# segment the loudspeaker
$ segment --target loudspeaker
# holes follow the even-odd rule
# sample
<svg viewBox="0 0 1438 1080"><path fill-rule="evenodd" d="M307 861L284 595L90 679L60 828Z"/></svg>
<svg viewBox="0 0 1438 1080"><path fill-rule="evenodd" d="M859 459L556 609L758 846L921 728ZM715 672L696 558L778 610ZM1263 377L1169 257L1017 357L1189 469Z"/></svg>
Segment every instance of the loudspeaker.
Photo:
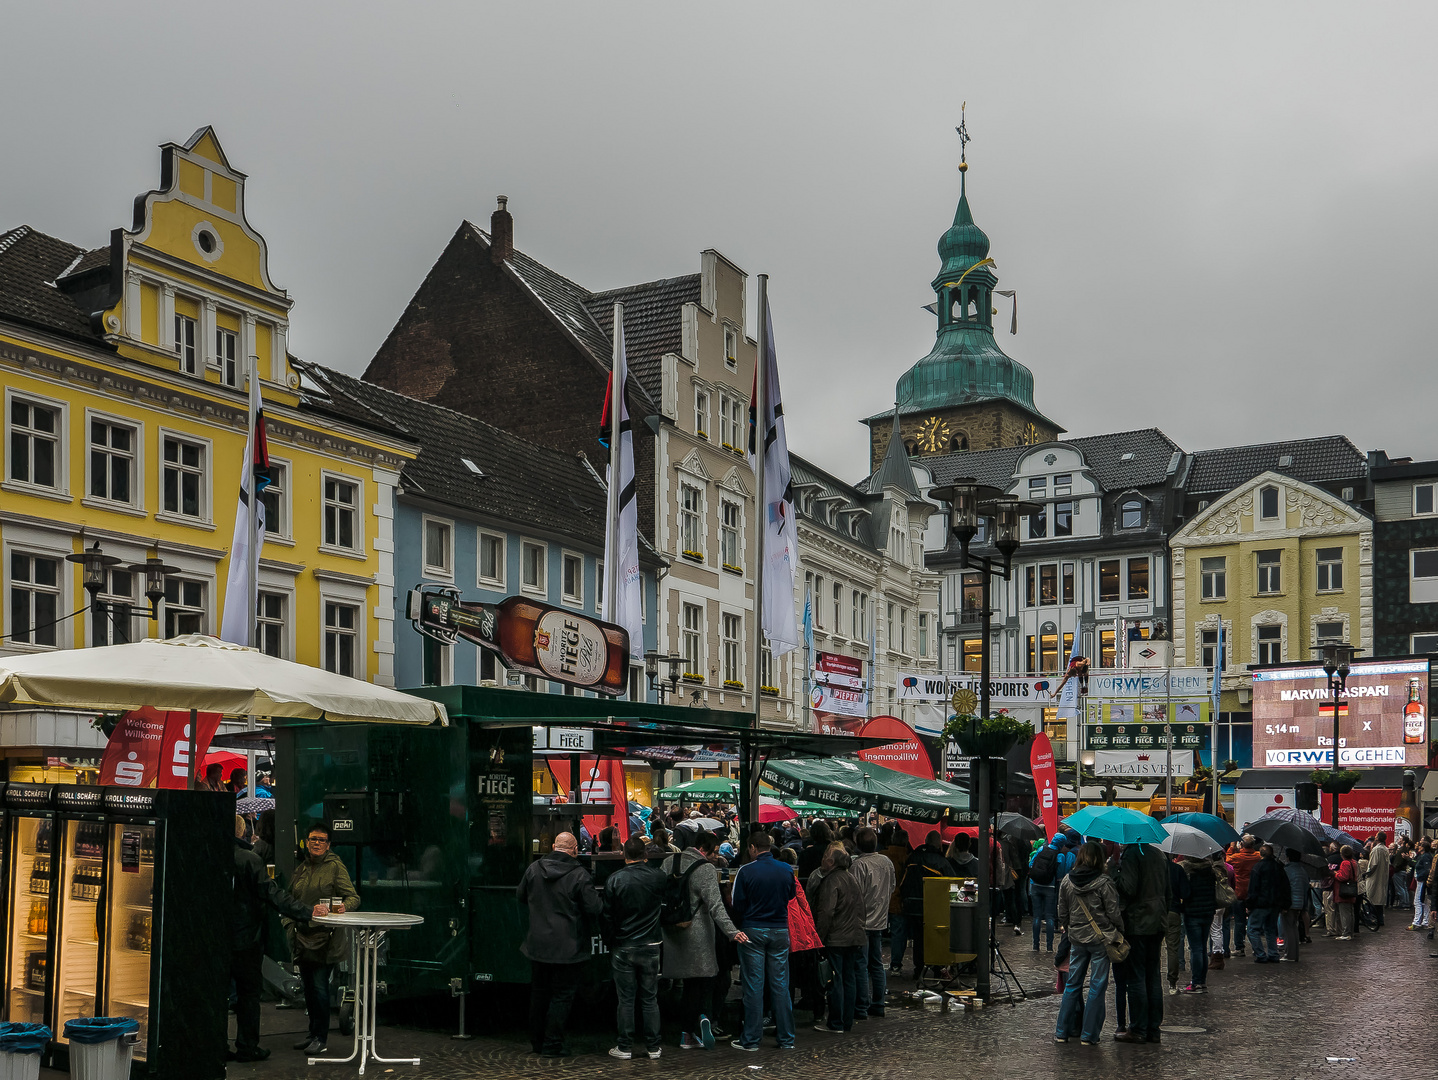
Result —
<svg viewBox="0 0 1438 1080"><path fill-rule="evenodd" d="M371 821L369 792L335 792L324 796L325 818L331 830L331 843L336 844L367 844L371 842Z"/></svg>
<svg viewBox="0 0 1438 1080"><path fill-rule="evenodd" d="M1300 782L1295 785L1295 803L1297 809L1305 811L1316 811L1319 806L1318 789L1317 785L1311 782Z"/></svg>

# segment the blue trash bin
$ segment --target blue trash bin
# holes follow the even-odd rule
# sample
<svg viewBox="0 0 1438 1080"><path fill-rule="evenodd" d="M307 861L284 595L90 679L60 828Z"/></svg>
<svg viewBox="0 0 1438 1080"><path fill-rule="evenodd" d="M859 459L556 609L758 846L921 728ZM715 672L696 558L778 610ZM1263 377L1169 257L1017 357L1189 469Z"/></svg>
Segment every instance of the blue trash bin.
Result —
<svg viewBox="0 0 1438 1080"><path fill-rule="evenodd" d="M67 1021L64 1026L64 1036L70 1043L70 1075L77 1080L128 1080L134 1047L138 1039L138 1020L126 1017L88 1017Z"/></svg>
<svg viewBox="0 0 1438 1080"><path fill-rule="evenodd" d="M50 1029L42 1024L20 1023L0 1023L0 1080L37 1080L41 1056L52 1034Z"/></svg>

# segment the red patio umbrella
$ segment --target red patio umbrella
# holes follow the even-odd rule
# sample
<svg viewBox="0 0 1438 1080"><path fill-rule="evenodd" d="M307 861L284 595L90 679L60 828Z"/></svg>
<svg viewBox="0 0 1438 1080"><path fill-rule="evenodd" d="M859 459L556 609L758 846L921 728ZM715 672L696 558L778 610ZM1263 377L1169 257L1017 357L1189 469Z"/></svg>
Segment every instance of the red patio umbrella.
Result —
<svg viewBox="0 0 1438 1080"><path fill-rule="evenodd" d="M781 802L771 799L761 798L758 817L761 823L772 823L794 819L798 817L798 813Z"/></svg>

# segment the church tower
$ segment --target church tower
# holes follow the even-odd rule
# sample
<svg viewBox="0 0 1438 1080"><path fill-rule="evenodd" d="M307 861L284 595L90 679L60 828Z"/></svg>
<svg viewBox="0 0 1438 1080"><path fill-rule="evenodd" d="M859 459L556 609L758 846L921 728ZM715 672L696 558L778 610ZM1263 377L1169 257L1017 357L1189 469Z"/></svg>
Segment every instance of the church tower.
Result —
<svg viewBox="0 0 1438 1080"><path fill-rule="evenodd" d="M967 161L961 161L961 194L953 224L938 241L941 268L931 283L937 302L928 308L938 319L934 349L897 380L895 397L900 413L899 430L910 455L919 456L1046 442L1064 430L1037 410L1033 398L1033 376L1028 368L1007 356L998 345L993 332L993 296L996 283L988 236L974 223L966 192ZM892 434L891 411L867 418L871 433L871 470L879 468ZM959 128L961 140L968 141L965 129Z"/></svg>

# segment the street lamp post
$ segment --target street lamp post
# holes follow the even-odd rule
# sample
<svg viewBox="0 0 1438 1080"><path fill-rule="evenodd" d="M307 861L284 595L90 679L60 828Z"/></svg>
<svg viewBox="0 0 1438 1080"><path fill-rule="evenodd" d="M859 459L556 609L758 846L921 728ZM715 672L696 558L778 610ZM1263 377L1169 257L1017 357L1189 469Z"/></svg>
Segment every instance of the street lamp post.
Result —
<svg viewBox="0 0 1438 1080"><path fill-rule="evenodd" d="M971 478L958 478L949 486L932 490L931 496L949 505L949 531L961 546L960 572L973 568L984 574L981 613L980 719L987 719L990 707L991 623L991 578L1011 579L1011 559L1019 544L1019 514L1032 508L998 488L979 484ZM994 929L991 923L989 836L991 781L988 755L979 754L970 777L971 803L978 807L977 864L977 923L988 930L989 943L979 949L976 964L976 993L981 1000L990 997L990 961ZM992 519L991 542L1003 558L1000 564L988 555L970 556L970 544L978 534L979 518Z"/></svg>
<svg viewBox="0 0 1438 1080"><path fill-rule="evenodd" d="M1355 652L1354 647L1346 643L1323 645L1323 668L1327 677L1329 692L1332 698L1333 712L1332 750L1333 758L1331 772L1336 774L1341 768L1339 745L1340 718L1339 713L1339 695L1346 690L1346 680L1350 672L1350 664ZM1338 810L1339 796L1337 790L1330 792L1332 799L1331 825L1338 829Z"/></svg>
<svg viewBox="0 0 1438 1080"><path fill-rule="evenodd" d="M104 618L107 623L120 611L128 611L128 606L99 600L98 595L104 588L112 568L120 564L121 559L103 552L97 540L90 548L83 548L81 553L67 555L65 560L82 565L82 584L89 596L92 615L96 618ZM145 596L151 605L147 615L149 620L159 620L159 601L164 597L166 575L178 572L177 568L166 565L160 557L150 556L142 563L131 564L125 569L132 573L143 574L145 583ZM125 641L129 640L128 627L125 632Z"/></svg>
<svg viewBox="0 0 1438 1080"><path fill-rule="evenodd" d="M676 693L679 678L679 666L684 662L684 658L677 654L663 655L651 649L644 656L646 672L651 690L657 693L662 705L668 696ZM662 662L668 665L668 674L664 682L659 681L658 665Z"/></svg>

